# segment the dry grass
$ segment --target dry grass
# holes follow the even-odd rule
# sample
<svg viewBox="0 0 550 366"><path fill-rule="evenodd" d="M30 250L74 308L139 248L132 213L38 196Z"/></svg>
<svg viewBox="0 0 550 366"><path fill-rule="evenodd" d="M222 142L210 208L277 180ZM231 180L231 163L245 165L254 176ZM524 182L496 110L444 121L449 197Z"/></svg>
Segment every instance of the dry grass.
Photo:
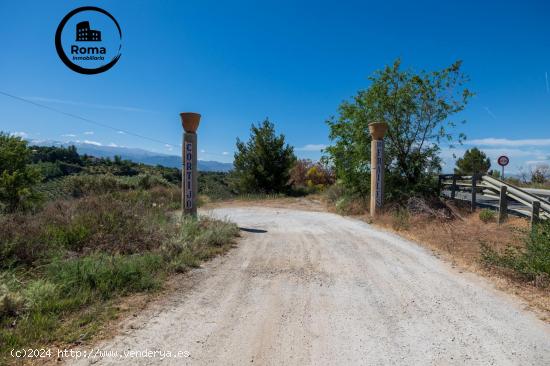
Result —
<svg viewBox="0 0 550 366"><path fill-rule="evenodd" d="M480 220L478 213L472 214L462 213L462 219L442 220L435 220L431 217L420 215L410 215L408 224L406 228L395 230L404 236L425 244L431 248L448 254L458 263L472 265L480 259L480 243L484 242L498 250L517 243L522 240L521 230L525 230L529 227L525 219L517 218L510 218L503 226L493 222L486 223ZM394 230L396 218L394 213L385 213L376 219L373 223Z"/></svg>
<svg viewBox="0 0 550 366"><path fill-rule="evenodd" d="M326 205L322 203L323 197L319 194L314 194L304 197L281 197L267 198L259 200L253 200L234 198L225 200L211 201L204 197L203 200L202 210L208 210L221 207L234 207L245 206L260 207L264 206L276 208L283 208L310 211L322 212L327 211Z"/></svg>

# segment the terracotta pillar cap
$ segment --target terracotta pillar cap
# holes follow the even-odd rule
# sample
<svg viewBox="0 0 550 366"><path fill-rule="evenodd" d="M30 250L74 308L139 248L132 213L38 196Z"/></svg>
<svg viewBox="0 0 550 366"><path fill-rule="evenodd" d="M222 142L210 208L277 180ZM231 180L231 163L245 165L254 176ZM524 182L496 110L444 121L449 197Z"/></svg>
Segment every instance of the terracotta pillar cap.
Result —
<svg viewBox="0 0 550 366"><path fill-rule="evenodd" d="M201 116L200 114L191 112L181 112L180 116L184 130L188 133L195 133L199 125L200 120Z"/></svg>
<svg viewBox="0 0 550 366"><path fill-rule="evenodd" d="M373 139L376 140L382 140L388 128L388 124L385 122L371 122L373 123L369 123L368 127Z"/></svg>

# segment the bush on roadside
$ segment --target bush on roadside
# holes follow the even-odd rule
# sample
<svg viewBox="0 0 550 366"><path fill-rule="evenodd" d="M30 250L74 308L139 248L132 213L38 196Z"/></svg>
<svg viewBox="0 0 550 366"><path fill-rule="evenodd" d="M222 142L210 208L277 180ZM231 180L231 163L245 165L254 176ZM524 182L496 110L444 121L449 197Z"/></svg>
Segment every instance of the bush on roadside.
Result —
<svg viewBox="0 0 550 366"><path fill-rule="evenodd" d="M306 193L311 192L311 193L324 190L335 182L334 170L327 164L323 162L314 162L308 159L300 159L295 162L293 167L290 171L290 181L294 190L299 191L305 190Z"/></svg>
<svg viewBox="0 0 550 366"><path fill-rule="evenodd" d="M487 245L482 243L482 261L487 264L510 269L528 281L533 281L536 286L543 287L550 285L550 222L546 221L537 225L527 238L524 246L519 248L510 246L505 249L502 253L497 252Z"/></svg>
<svg viewBox="0 0 550 366"><path fill-rule="evenodd" d="M494 211L490 209L482 209L481 211L480 209L479 216L480 220L485 223L493 222L495 219L496 215Z"/></svg>
<svg viewBox="0 0 550 366"><path fill-rule="evenodd" d="M30 165L31 157L31 151L28 147L26 141L21 138L0 132L0 210L10 212L29 209L38 204L41 198L35 189L36 185L42 178L38 169Z"/></svg>
<svg viewBox="0 0 550 366"><path fill-rule="evenodd" d="M359 194L349 190L341 182L337 182L323 191L323 197L329 205L333 205L338 213L344 215L360 215L368 212L368 198L364 198Z"/></svg>

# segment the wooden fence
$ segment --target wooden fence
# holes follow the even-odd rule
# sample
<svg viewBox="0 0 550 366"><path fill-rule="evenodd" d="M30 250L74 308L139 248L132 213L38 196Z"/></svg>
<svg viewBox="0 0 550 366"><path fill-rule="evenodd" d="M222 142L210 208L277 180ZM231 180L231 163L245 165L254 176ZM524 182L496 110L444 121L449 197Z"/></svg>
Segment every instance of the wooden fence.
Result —
<svg viewBox="0 0 550 366"><path fill-rule="evenodd" d="M498 200L498 223L503 222L506 218L509 210L508 206L510 199L527 207L527 211L520 211L531 218L531 222L534 223L540 220L550 219L550 204L540 197L525 190L493 177L486 175L467 175L445 174L439 176L439 193L442 194L444 190L450 191L450 199L456 199L457 192L465 192L469 194L471 210L474 211L479 204L478 199L479 196Z"/></svg>

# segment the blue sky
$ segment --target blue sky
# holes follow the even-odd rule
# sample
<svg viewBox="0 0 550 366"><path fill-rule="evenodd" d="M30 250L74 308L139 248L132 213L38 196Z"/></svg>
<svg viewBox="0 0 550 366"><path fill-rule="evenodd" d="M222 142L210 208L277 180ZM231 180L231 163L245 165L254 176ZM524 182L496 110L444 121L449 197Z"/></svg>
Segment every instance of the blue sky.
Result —
<svg viewBox="0 0 550 366"><path fill-rule="evenodd" d="M204 116L199 131L201 159L231 161L236 137L247 139L250 124L269 117L302 157L318 158L320 148L329 143L325 120L336 113L339 103L368 85L367 76L400 56L405 66L420 69L443 68L458 59L464 60L464 69L471 77L470 89L477 93L463 114L468 123L461 128L470 140L454 152L460 155L466 147L478 146L494 157L506 152L511 158L510 172L550 159L550 3L546 1L326 1L39 1L0 1L0 30L4 51L0 60L0 91L27 98L36 102L173 145L168 146L96 126L23 103L0 95L0 129L35 139L75 140L142 148L176 155L181 136L178 112L198 111ZM122 58L112 69L99 75L80 75L68 69L58 58L54 45L54 35L61 18L71 10L84 5L100 6L113 14L122 27ZM452 151L444 150L443 155L450 165Z"/></svg>

